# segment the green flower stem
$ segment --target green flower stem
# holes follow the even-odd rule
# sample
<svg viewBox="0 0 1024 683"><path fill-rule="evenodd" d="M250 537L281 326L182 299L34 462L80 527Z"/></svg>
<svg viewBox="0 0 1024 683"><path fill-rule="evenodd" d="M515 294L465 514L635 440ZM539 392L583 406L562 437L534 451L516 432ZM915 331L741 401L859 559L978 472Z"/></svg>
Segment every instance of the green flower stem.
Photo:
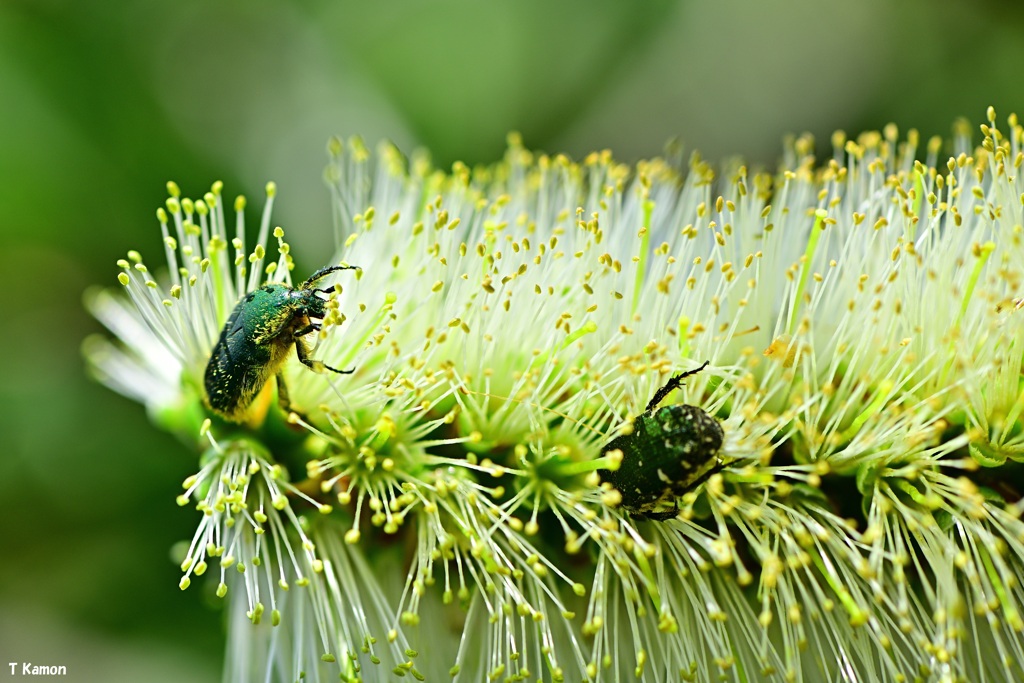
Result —
<svg viewBox="0 0 1024 683"><path fill-rule="evenodd" d="M654 206L654 202L649 199L645 198L642 205L642 212L641 237L634 281L632 307L632 313L636 314L643 287L643 283L646 276L646 269L649 249L651 229L651 222Z"/></svg>
<svg viewBox="0 0 1024 683"><path fill-rule="evenodd" d="M803 258L803 262L797 287L792 297L789 318L786 329L788 334L794 334L797 324L798 314L802 308L802 300L807 281L813 268L814 256L819 240L824 229L827 213L822 209L817 209L814 214L815 219L809 235Z"/></svg>

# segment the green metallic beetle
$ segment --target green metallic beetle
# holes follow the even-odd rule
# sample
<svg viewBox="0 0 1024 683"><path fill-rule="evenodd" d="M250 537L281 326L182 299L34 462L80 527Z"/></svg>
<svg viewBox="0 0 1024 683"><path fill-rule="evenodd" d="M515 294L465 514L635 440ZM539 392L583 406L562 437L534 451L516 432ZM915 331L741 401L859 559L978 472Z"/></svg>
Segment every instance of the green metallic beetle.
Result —
<svg viewBox="0 0 1024 683"><path fill-rule="evenodd" d="M319 270L295 288L279 283L267 284L242 298L232 312L222 330L205 371L204 383L207 407L228 421L243 422L250 406L271 376L276 376L280 405L288 413L290 404L281 369L293 345L299 361L315 372L330 371L341 374L349 374L354 370L339 370L309 357L310 351L304 336L320 330L322 321L327 313L326 300L319 297L316 293L329 293L331 289L317 289L314 285L332 272L358 268L354 266L329 266Z"/></svg>
<svg viewBox="0 0 1024 683"><path fill-rule="evenodd" d="M677 497L695 488L725 466L717 454L724 440L724 433L718 421L699 407L683 404L669 405L655 411L659 403L673 390L681 386L683 379L699 372L707 366L707 361L697 369L674 376L656 392L643 413L634 420L632 432L615 437L602 448L601 455L617 449L622 452L622 460L617 470L599 470L599 477L621 493L623 508L635 516L658 521L674 518L678 513ZM670 510L659 509L671 499L673 506Z"/></svg>

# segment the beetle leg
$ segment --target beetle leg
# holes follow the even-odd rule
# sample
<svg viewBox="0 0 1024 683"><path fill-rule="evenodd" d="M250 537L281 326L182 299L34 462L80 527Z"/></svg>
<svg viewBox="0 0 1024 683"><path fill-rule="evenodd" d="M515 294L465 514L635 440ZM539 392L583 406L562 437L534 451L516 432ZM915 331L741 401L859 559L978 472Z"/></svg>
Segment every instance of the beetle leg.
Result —
<svg viewBox="0 0 1024 683"><path fill-rule="evenodd" d="M719 459L715 466L711 468L687 486L687 490L692 491L711 477L711 476L725 468L725 462ZM669 511L646 514L646 518L657 521L663 521L674 518L678 515L679 510L678 503L678 496L673 496L673 509Z"/></svg>
<svg viewBox="0 0 1024 683"><path fill-rule="evenodd" d="M276 375L277 386L278 390L278 402L281 409L287 416L291 411L291 403L285 381L282 372L278 372Z"/></svg>
<svg viewBox="0 0 1024 683"><path fill-rule="evenodd" d="M677 517L679 512L678 501L678 496L673 496L673 509L659 512L642 513L635 515L643 519L648 519L654 521L665 521ZM719 458L717 463L711 468L691 483L687 485L686 490L692 491L707 480L713 475L724 469L726 463Z"/></svg>
<svg viewBox="0 0 1024 683"><path fill-rule="evenodd" d="M305 326L294 331L293 337L301 337L314 331L319 331L322 325L310 322L309 324Z"/></svg>
<svg viewBox="0 0 1024 683"><path fill-rule="evenodd" d="M673 500L673 509L665 511L644 513L637 516L643 519L648 519L654 521L665 521L677 517L679 513L678 500Z"/></svg>
<svg viewBox="0 0 1024 683"><path fill-rule="evenodd" d="M681 386L684 378L698 373L708 365L710 361L706 361L701 366L693 370L679 374L673 377L662 387L656 392L654 396L648 404L645 412L649 413L673 390Z"/></svg>
<svg viewBox="0 0 1024 683"><path fill-rule="evenodd" d="M687 490L693 490L710 478L713 475L724 469L726 464L721 458L717 458L716 464L703 474L692 482L687 485Z"/></svg>
<svg viewBox="0 0 1024 683"><path fill-rule="evenodd" d="M322 373L325 369L340 374L351 374L355 368L347 370L340 370L326 364L321 361L309 358L309 350L305 342L300 338L295 338L296 355L301 362L312 370L318 373Z"/></svg>

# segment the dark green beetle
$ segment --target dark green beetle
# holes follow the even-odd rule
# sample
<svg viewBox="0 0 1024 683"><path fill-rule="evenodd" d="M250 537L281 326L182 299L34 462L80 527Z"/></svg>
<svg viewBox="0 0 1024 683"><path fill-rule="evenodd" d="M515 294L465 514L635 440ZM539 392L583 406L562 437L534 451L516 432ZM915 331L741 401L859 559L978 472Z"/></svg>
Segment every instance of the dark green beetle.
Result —
<svg viewBox="0 0 1024 683"><path fill-rule="evenodd" d="M725 466L717 454L723 442L724 433L718 421L699 407L683 404L671 405L655 410L660 402L673 390L681 386L682 380L703 370L709 363L705 363L697 369L674 376L656 392L643 413L634 420L632 431L614 438L602 448L601 455L618 448L622 453L622 461L617 471L599 470L600 477L621 493L622 507L635 516L660 521L671 519L678 514L677 497L695 488ZM657 510L670 500L673 505L672 510Z"/></svg>
<svg viewBox="0 0 1024 683"><path fill-rule="evenodd" d="M243 422L251 404L272 375L277 377L279 402L286 412L291 408L281 369L293 346L299 361L315 372L329 371L347 375L353 370L339 370L309 357L310 350L303 336L321 329L321 322L327 313L326 300L319 297L318 293L329 293L331 289L317 289L314 285L332 272L358 268L354 266L329 266L319 270L295 288L279 283L267 284L243 297L233 310L222 330L205 371L206 405L214 412L231 422Z"/></svg>

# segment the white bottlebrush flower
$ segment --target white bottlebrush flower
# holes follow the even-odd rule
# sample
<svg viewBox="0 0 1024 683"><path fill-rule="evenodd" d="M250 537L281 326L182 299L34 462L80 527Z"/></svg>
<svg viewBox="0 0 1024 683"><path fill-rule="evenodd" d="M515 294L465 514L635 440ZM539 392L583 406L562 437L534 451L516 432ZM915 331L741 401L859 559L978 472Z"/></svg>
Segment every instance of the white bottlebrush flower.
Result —
<svg viewBox="0 0 1024 683"><path fill-rule="evenodd" d="M991 109L982 147L972 151L962 130L953 157L940 164L941 140L919 149L915 130L899 141L895 126L851 140L836 134L831 159L815 159L810 139L793 140L777 175L658 160L623 167L601 152L579 162L527 152L515 138L501 164L441 172L420 156L407 161L390 146L370 154L358 140L332 143L327 177L334 193L338 251L316 267L345 264L360 270L329 274L318 286L328 312L317 334L300 318L312 358L353 373L315 372L291 358L283 367L292 413L280 412L270 380L239 425L204 409L204 371L222 327L240 298L266 281L301 282L278 228L278 260L265 267L272 185L255 245L247 241L240 200L230 229L218 184L200 201L180 199L176 186L160 216L169 267L153 276L133 252L119 276L135 306L107 293L91 297L92 308L122 343L90 340L86 352L103 382L147 404L160 423L194 442L201 459L178 501L201 511L200 526L182 562L182 588L209 570L231 605L226 680L552 680L1011 681L1024 676L1024 533L1020 462L1024 459L1024 287L1023 130L1011 116L1008 135L997 130ZM695 405L722 425L722 447L706 446L693 425L635 448L639 435L695 412L679 404ZM671 377L704 364L657 407L648 403ZM684 480L671 467L681 462L697 470Z"/></svg>

